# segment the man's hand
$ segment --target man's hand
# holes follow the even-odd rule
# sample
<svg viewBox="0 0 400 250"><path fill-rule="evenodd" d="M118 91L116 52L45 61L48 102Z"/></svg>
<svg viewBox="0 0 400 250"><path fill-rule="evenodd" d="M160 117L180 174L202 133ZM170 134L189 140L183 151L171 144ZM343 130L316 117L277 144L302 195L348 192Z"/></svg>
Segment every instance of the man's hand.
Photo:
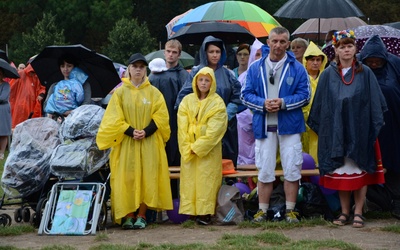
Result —
<svg viewBox="0 0 400 250"><path fill-rule="evenodd" d="M266 99L264 105L267 111L268 112L272 113L277 112L280 110L282 103L282 102L281 98L275 98L273 99Z"/></svg>

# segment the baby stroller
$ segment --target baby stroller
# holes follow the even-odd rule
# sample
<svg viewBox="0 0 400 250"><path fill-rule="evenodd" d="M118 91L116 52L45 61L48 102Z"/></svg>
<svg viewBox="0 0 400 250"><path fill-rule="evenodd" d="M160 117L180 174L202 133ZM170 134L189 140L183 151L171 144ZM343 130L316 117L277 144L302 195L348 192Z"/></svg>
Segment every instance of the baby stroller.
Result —
<svg viewBox="0 0 400 250"><path fill-rule="evenodd" d="M49 162L51 173L61 179L52 188L42 216L38 234L76 234L80 235L95 234L97 228L103 228L107 220L107 207L106 203L110 194L108 161L110 150L103 151L98 149L95 139L100 123L104 113L104 109L95 105L84 105L74 110L68 117L66 117L59 130L59 135L61 143L54 149Z"/></svg>
<svg viewBox="0 0 400 250"><path fill-rule="evenodd" d="M3 206L6 196L8 201L7 205L22 205L15 210L13 219L17 222L31 222L34 226L38 226L40 221L40 212L44 206L47 195L53 184L59 181L51 175L49 163L50 158L55 147L60 144L58 132L59 128L59 124L48 118L35 118L27 120L16 126L13 135L13 139L10 148L10 153L5 163L1 181L1 185L4 191L4 194L0 203L0 208ZM11 218L2 213L3 224L11 225ZM32 215L30 208L35 212ZM7 223L5 223L4 219L7 219Z"/></svg>

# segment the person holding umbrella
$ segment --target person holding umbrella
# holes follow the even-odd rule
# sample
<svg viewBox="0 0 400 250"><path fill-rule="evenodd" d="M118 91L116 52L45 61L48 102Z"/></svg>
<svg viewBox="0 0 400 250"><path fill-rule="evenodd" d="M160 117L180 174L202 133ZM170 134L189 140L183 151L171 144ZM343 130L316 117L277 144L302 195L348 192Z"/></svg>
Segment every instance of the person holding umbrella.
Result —
<svg viewBox="0 0 400 250"><path fill-rule="evenodd" d="M49 117L53 118L57 116L57 114L62 115L65 117L69 115L74 109L82 105L91 103L91 89L90 84L87 80L89 76L82 70L78 66L77 59L72 55L67 53L62 55L58 58L58 64L64 79L51 85L48 91L47 97L44 103L44 110L48 115Z"/></svg>
<svg viewBox="0 0 400 250"><path fill-rule="evenodd" d="M222 40L208 35L203 41L202 45L199 51L200 64L193 67L187 80L179 93L174 109L178 109L180 103L184 96L193 92L192 83L194 77L201 68L208 66L214 70L217 86L216 92L221 96L225 103L228 116L228 128L222 140L222 157L225 159L231 159L236 168L238 153L237 122L236 115L239 105L241 105L240 94L241 85L234 75L232 71L223 66L227 57L225 46Z"/></svg>
<svg viewBox="0 0 400 250"><path fill-rule="evenodd" d="M378 147L375 142L384 123L383 113L387 110L386 102L375 76L369 67L361 64L356 58L356 38L353 30L342 30L335 33L332 42L335 49L336 59L321 74L307 122L309 126L318 136L318 158L320 174L320 185L326 188L338 190L341 207L341 213L338 218L333 221L334 224L341 226L351 223L353 227L359 228L364 227L365 219L362 215L367 189L367 185L384 183L383 167L377 168L377 160L375 156ZM351 210L351 198L354 194L354 213L352 222L350 216Z"/></svg>
<svg viewBox="0 0 400 250"><path fill-rule="evenodd" d="M9 83L4 80L4 78L19 78L17 70L11 66L8 62L3 59L0 59L0 118L1 116L0 123L0 160L4 159L4 153L8 142L8 138L11 134L11 110L9 102L10 92L10 87Z"/></svg>
<svg viewBox="0 0 400 250"><path fill-rule="evenodd" d="M303 65L298 63L292 52L286 52L290 45L289 32L285 27L275 27L271 31L267 42L269 46L262 46L262 58L249 66L245 83L242 89L242 99L244 104L253 111L253 128L255 139L255 159L256 165L259 170L258 177L259 210L254 216L253 222L259 223L267 220L267 213L275 179L275 173L278 145L284 174L284 187L286 203L286 221L290 223L298 222L298 212L294 211L301 176L302 156L301 134L306 130L303 114L301 108L309 103L311 94L308 76Z"/></svg>
<svg viewBox="0 0 400 250"><path fill-rule="evenodd" d="M139 53L135 53L129 59L129 64L125 76L122 80L122 86L115 90L108 104L97 134L96 141L100 150L111 148L110 160L111 178L111 200L112 216L117 224L122 224L122 229L143 229L147 226L146 215L147 208L158 210L173 210L167 155L164 147L170 136L169 116L165 100L161 92L149 83L146 73L147 64L145 57Z"/></svg>
<svg viewBox="0 0 400 250"><path fill-rule="evenodd" d="M386 210L390 210L393 216L400 219L400 137L400 111L399 107L400 99L400 58L388 52L384 43L378 35L374 35L366 41L359 55L362 62L371 68L377 79L388 106L388 111L384 113L384 118L385 124L382 128L378 136L382 154L382 163L386 170L385 177L385 185L372 185L368 186L367 199L374 202L373 198L377 198L376 203ZM381 200L383 197L387 198L382 203ZM384 204L387 204L385 209Z"/></svg>

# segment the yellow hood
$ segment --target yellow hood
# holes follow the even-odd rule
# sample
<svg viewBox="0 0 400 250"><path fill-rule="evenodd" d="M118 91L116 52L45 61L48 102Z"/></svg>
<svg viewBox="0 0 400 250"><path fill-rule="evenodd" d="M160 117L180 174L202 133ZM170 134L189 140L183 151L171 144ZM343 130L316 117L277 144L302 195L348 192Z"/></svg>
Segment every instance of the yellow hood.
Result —
<svg viewBox="0 0 400 250"><path fill-rule="evenodd" d="M305 68L306 66L306 57L311 56L318 56L322 55L323 57L323 61L320 67L320 72L322 72L325 68L325 66L327 62L327 56L321 51L317 45L315 45L311 40L309 44L309 45L306 50L303 56L303 64Z"/></svg>

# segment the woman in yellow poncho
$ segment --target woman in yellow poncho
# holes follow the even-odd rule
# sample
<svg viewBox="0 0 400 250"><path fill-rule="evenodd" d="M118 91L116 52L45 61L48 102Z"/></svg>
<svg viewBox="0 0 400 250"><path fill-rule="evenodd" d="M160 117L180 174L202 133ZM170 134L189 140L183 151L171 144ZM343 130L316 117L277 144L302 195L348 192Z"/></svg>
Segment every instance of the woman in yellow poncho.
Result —
<svg viewBox="0 0 400 250"><path fill-rule="evenodd" d="M310 104L302 108L305 121L307 121L317 86L319 77L324 69L327 62L327 56L312 42L310 42L303 56L303 64L306 69L310 79L311 91L311 95ZM303 151L307 153L312 156L316 163L318 163L317 153L318 141L318 137L316 133L307 126L306 127L306 132L302 134Z"/></svg>
<svg viewBox="0 0 400 250"><path fill-rule="evenodd" d="M123 229L142 229L146 227L145 215L147 208L158 210L169 210L173 209L167 158L165 151L165 144L170 135L169 119L168 112L163 96L160 91L151 85L146 75L146 69L147 63L143 55L136 53L130 57L126 74L127 78L122 78L123 85L113 93L104 115L96 138L98 147L102 149L112 148L110 156L111 178L111 205L113 218L119 225L124 217ZM136 221L133 212L138 210Z"/></svg>
<svg viewBox="0 0 400 250"><path fill-rule="evenodd" d="M212 69L208 67L204 67L194 77L192 83L193 93L185 96L180 105L178 111L178 138L179 148L181 155L180 200L179 213L191 215L193 219L199 216L198 221L202 223L207 223L209 219L215 212L218 191L221 185L222 179L222 147L221 140L227 129L227 114L225 105L223 100L216 92L216 82L214 73Z"/></svg>

